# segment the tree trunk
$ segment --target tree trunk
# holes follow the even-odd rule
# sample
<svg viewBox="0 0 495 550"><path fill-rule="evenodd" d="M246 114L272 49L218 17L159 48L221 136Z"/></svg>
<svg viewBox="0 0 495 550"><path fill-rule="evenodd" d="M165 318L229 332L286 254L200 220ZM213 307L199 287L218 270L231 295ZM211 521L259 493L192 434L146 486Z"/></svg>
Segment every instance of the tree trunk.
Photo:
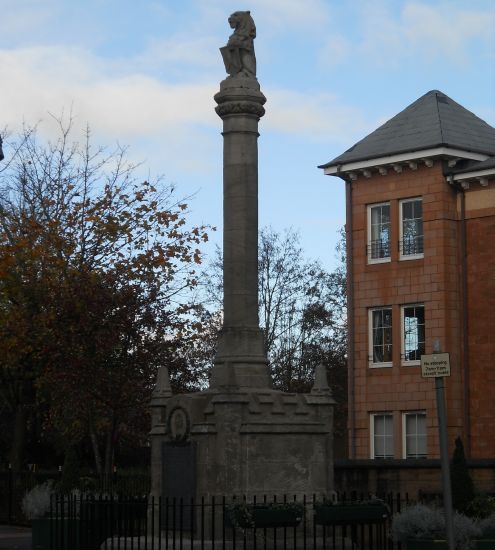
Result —
<svg viewBox="0 0 495 550"><path fill-rule="evenodd" d="M116 425L115 420L112 420L111 425L108 429L106 436L105 455L105 473L108 477L112 472L113 460L114 446L116 431Z"/></svg>
<svg viewBox="0 0 495 550"><path fill-rule="evenodd" d="M100 453L97 438L91 421L89 429L89 433L92 446L97 474L101 476L103 472L101 456Z"/></svg>
<svg viewBox="0 0 495 550"><path fill-rule="evenodd" d="M17 472L21 470L23 465L26 433L26 419L27 415L25 406L21 403L18 403L16 407L14 415L13 438L10 459L13 471Z"/></svg>

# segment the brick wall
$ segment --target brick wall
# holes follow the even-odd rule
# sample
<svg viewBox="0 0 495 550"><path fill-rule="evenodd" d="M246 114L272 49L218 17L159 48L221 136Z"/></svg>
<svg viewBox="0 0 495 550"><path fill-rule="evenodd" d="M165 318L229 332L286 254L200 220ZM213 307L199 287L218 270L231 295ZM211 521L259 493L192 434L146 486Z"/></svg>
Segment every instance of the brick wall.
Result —
<svg viewBox="0 0 495 550"><path fill-rule="evenodd" d="M473 457L486 458L495 458L495 244L495 189L474 186L466 194L466 222L468 305L468 323L470 390L471 448Z"/></svg>
<svg viewBox="0 0 495 550"><path fill-rule="evenodd" d="M416 499L420 495L442 495L442 484L439 460L386 460L382 461L368 460L336 460L334 467L335 491L348 493L352 491L375 494L386 493L407 493L411 499ZM468 462L470 473L477 491L484 493L495 494L495 460L472 460Z"/></svg>
<svg viewBox="0 0 495 550"><path fill-rule="evenodd" d="M457 435L463 435L463 402L461 358L461 300L460 290L458 221L456 192L447 183L443 175L441 161L436 161L433 167L419 166L416 171L406 168L399 174L391 170L386 175L360 176L352 183L353 205L353 243L355 350L354 391L355 397L356 459L370 458L370 413L390 411L394 416L394 458L402 458L402 413L408 411L427 411L427 457L437 458L439 454L434 383L433 379L421 379L420 366L402 366L401 361L401 306L411 304L425 304L426 353L432 353L433 339L438 338L444 350L450 352L452 375L447 381L449 440L453 442ZM413 260L399 260L399 200L421 196L423 203L424 237L424 258ZM380 306L392 307L393 341L393 366L389 368L369 368L368 309ZM391 262L368 265L366 252L367 238L367 205L390 201L391 213Z"/></svg>

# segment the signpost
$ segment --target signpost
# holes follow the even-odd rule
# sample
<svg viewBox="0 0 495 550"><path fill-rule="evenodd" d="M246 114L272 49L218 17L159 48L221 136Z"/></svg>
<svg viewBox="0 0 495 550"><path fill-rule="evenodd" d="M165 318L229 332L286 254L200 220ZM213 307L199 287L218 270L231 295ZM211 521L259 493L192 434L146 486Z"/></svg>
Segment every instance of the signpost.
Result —
<svg viewBox="0 0 495 550"><path fill-rule="evenodd" d="M433 353L435 354L421 356L421 371L424 378L435 377L435 383L438 419L441 463L444 509L445 513L446 533L449 550L455 550L455 546L453 528L453 515L452 496L450 476L450 470L445 400L445 386L444 377L450 376L450 359L448 353Z"/></svg>

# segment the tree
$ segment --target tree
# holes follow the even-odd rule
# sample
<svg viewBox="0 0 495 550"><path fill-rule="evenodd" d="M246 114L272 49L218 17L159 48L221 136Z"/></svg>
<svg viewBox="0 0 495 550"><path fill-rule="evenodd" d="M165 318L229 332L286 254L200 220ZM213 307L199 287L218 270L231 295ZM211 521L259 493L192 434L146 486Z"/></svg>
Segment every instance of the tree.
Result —
<svg viewBox="0 0 495 550"><path fill-rule="evenodd" d="M345 248L343 232L338 248L340 265L330 274L316 261L305 260L297 232L287 229L282 235L269 228L260 230L259 241L259 307L260 323L265 335L265 347L275 387L290 392L308 392L312 386L314 369L320 362L326 365L334 395L338 403L336 410L336 434L343 437L346 432L347 375L346 362L347 339L346 334L346 291ZM204 277L210 303L219 310L222 306L222 255L217 249L217 256Z"/></svg>
<svg viewBox="0 0 495 550"><path fill-rule="evenodd" d="M26 428L36 411L43 410L43 431L72 442L90 438L97 469L110 471L116 442L123 436L142 439L146 430L146 410L157 367L166 361L176 388L186 389L199 384L204 373L187 371L184 357L201 335L204 313L186 294L197 285L195 266L201 262L200 243L207 240L207 227L186 228L186 202L175 199L173 186L164 185L161 180L138 182L135 175L137 166L126 162L126 150L120 147L109 153L104 148L93 148L88 129L82 144L72 141L72 122L58 121L59 138L54 142L40 144L35 131L27 130L10 146L17 152L0 172L0 401L11 417L13 428L10 457L14 468L21 468Z"/></svg>

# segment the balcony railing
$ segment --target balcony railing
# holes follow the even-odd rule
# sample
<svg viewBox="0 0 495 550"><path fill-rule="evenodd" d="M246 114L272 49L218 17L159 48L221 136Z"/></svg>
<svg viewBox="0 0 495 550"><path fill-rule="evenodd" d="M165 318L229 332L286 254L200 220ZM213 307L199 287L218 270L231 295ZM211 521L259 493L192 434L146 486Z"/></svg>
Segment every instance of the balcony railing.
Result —
<svg viewBox="0 0 495 550"><path fill-rule="evenodd" d="M413 236L409 236L399 241L399 251L401 256L418 255L422 255L424 250L423 245L424 240L423 235L415 235Z"/></svg>
<svg viewBox="0 0 495 550"><path fill-rule="evenodd" d="M367 247L367 257L373 260L384 259L390 258L390 241L382 239L378 240L370 241Z"/></svg>

